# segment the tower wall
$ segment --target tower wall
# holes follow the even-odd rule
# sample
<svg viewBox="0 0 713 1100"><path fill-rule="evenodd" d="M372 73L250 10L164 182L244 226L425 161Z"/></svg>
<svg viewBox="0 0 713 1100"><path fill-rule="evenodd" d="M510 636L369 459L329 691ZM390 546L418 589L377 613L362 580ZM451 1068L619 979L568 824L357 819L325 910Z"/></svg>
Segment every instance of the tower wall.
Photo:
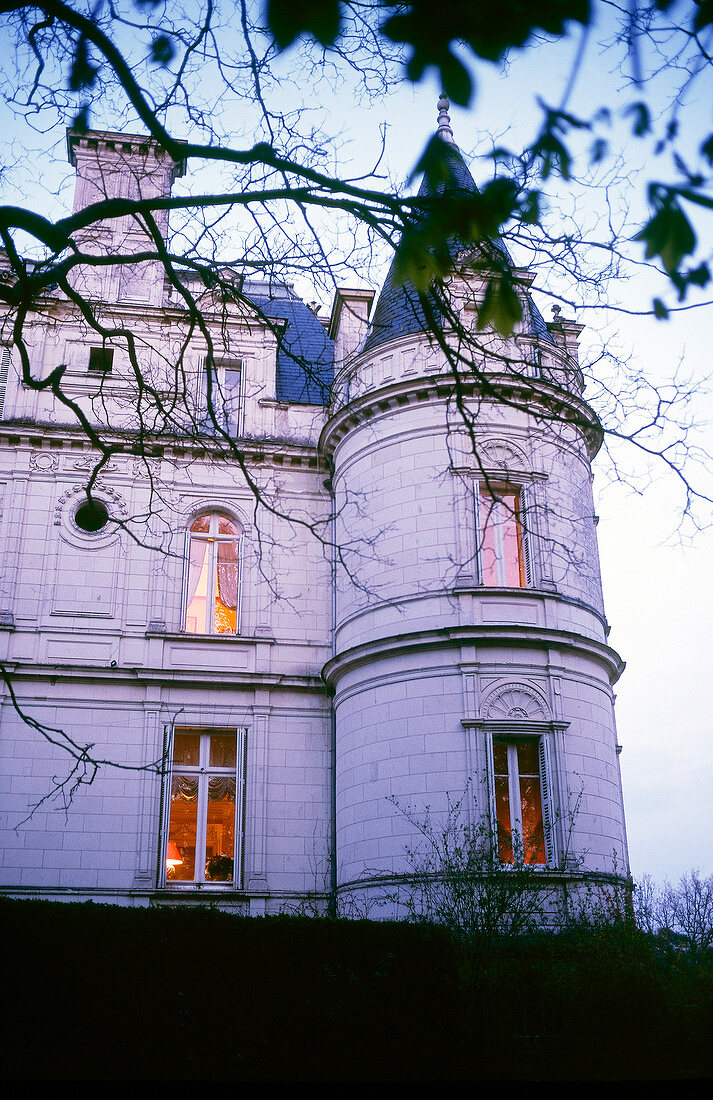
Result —
<svg viewBox="0 0 713 1100"><path fill-rule="evenodd" d="M385 897L409 870L408 850L418 848L427 810L436 829L448 819L448 805L460 804L463 823L494 822L493 743L521 735L547 748L541 778L547 789L551 846L545 870L626 874L627 860L612 694L622 663L607 645L591 487L592 417L578 395L559 390L544 378L532 378L527 403L505 376L493 397L472 383L465 404L456 402L453 383L422 337L394 342L352 363L344 403L325 431L323 442L333 455L337 545L340 549L336 596L335 655L326 672L335 689L337 846L339 889ZM487 584L483 563L483 495L504 485L516 487L523 500L528 574L521 586ZM408 377L403 364L420 364L423 373ZM390 362L391 377L384 379L383 361Z"/></svg>

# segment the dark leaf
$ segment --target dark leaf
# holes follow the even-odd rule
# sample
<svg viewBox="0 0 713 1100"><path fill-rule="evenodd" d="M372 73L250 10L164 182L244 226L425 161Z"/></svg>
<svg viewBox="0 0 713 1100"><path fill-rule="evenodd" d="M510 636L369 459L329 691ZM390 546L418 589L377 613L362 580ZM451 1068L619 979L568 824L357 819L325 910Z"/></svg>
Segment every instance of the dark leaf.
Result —
<svg viewBox="0 0 713 1100"><path fill-rule="evenodd" d="M419 54L414 54L407 63L406 68L406 74L409 80L414 83L420 81L427 67L425 59Z"/></svg>
<svg viewBox="0 0 713 1100"><path fill-rule="evenodd" d="M310 35L325 48L333 45L340 32L342 19L341 0L267 0L267 24L278 47L284 50L303 34Z"/></svg>
<svg viewBox="0 0 713 1100"><path fill-rule="evenodd" d="M511 336L515 327L522 318L522 308L520 300L510 278L506 275L491 279L488 283L483 302L478 312L477 327L479 331L492 327L501 335L506 338Z"/></svg>
<svg viewBox="0 0 713 1100"><path fill-rule="evenodd" d="M526 197L520 208L520 216L522 221L526 224L535 224L539 221L540 215L540 192L534 190L527 193Z"/></svg>
<svg viewBox="0 0 713 1100"><path fill-rule="evenodd" d="M684 257L694 251L696 244L696 235L687 217L679 205L670 197L658 210L635 238L645 243L645 253L647 260L659 255L664 268L671 278L676 274Z"/></svg>
<svg viewBox="0 0 713 1100"><path fill-rule="evenodd" d="M709 166L713 167L713 134L711 134L703 143L700 150L701 154L708 162Z"/></svg>
<svg viewBox="0 0 713 1100"><path fill-rule="evenodd" d="M643 136L651 131L651 122L648 108L644 102L637 102L629 106L624 112L625 117L632 116L633 118L632 131L635 136L639 137Z"/></svg>
<svg viewBox="0 0 713 1100"><path fill-rule="evenodd" d="M600 163L607 155L609 146L607 140L599 138L601 139L596 139L592 146L591 153L591 157L592 163Z"/></svg>
<svg viewBox="0 0 713 1100"><path fill-rule="evenodd" d="M91 64L89 57L89 46L86 38L82 35L77 43L68 82L69 90L75 92L93 86L98 72L98 67Z"/></svg>
<svg viewBox="0 0 713 1100"><path fill-rule="evenodd" d="M453 148L436 133L428 142L408 182L412 182L414 178L422 174L426 177L429 191L435 192L440 184L448 185L455 182L454 174Z"/></svg>
<svg viewBox="0 0 713 1100"><path fill-rule="evenodd" d="M175 48L173 43L167 35L161 34L154 39L151 46L151 60L155 63L161 66L167 66L175 55Z"/></svg>
<svg viewBox="0 0 713 1100"><path fill-rule="evenodd" d="M679 154L674 150L673 155L674 163L680 174L686 176L690 181L691 177L691 174L685 162Z"/></svg>
<svg viewBox="0 0 713 1100"><path fill-rule="evenodd" d="M698 0L698 9L694 18L693 24L693 28L696 33L700 31L713 22L713 0Z"/></svg>
<svg viewBox="0 0 713 1100"><path fill-rule="evenodd" d="M612 115L610 109L602 106L595 114L593 120L595 122L601 122L610 125L612 120Z"/></svg>
<svg viewBox="0 0 713 1100"><path fill-rule="evenodd" d="M449 266L447 258L432 251L418 229L404 232L396 252L394 262L394 277L397 284L411 283L417 291L426 292L437 278L447 274Z"/></svg>
<svg viewBox="0 0 713 1100"><path fill-rule="evenodd" d="M688 272L686 277L689 284L701 287L705 287L711 279L710 269L706 263L702 263L696 268Z"/></svg>
<svg viewBox="0 0 713 1100"><path fill-rule="evenodd" d="M382 34L391 41L412 48L413 54L407 72L421 72L432 66L442 69L454 43L465 44L478 57L491 61L499 61L510 48L523 46L538 28L560 37L565 32L567 22L573 20L585 25L591 20L590 0L547 0L541 3L525 3L521 0L500 0L497 7L473 0L457 0L435 7L432 0L413 0L402 4L392 0L383 0L381 7L396 11L385 19L380 28Z"/></svg>
<svg viewBox="0 0 713 1100"><path fill-rule="evenodd" d="M570 177L571 158L568 151L562 142L550 131L545 131L532 150L533 154L542 161L541 173L543 179L547 179L553 172L557 172L567 181Z"/></svg>
<svg viewBox="0 0 713 1100"><path fill-rule="evenodd" d="M499 177L489 183L482 189L478 198L480 228L482 236L494 236L511 216L516 208L519 188L514 181L506 177Z"/></svg>
<svg viewBox="0 0 713 1100"><path fill-rule="evenodd" d="M473 86L471 77L466 68L455 55L449 52L440 65L441 85L446 96L454 103L460 106L468 106L473 92Z"/></svg>
<svg viewBox="0 0 713 1100"><path fill-rule="evenodd" d="M492 160L496 163L508 163L512 161L514 156L512 152L502 147L496 147L489 155Z"/></svg>
<svg viewBox="0 0 713 1100"><path fill-rule="evenodd" d="M90 127L89 122L89 106L85 104L74 118L72 124L72 129L81 134L88 132Z"/></svg>

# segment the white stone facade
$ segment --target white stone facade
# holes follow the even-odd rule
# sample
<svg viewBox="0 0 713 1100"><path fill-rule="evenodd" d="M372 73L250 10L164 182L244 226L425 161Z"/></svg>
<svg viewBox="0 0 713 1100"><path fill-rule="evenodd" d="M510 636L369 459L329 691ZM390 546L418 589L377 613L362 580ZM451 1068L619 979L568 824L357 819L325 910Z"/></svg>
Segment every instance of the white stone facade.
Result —
<svg viewBox="0 0 713 1100"><path fill-rule="evenodd" d="M45 736L22 719L6 686L0 711L2 891L15 896L94 899L129 904L205 902L256 914L303 906L323 910L333 892L369 907L406 872L404 849L414 844L414 823L393 804L438 814L467 791L467 815L497 822L495 745L537 747L546 836L542 875L626 877L628 869L612 690L622 663L608 647L597 555L590 462L596 447L596 426L579 392L575 324L552 323L546 340L525 325L510 344L491 336L473 377L463 376L456 395L445 354L422 331L377 339L370 294L340 291L330 321L335 374L332 402L284 397L276 329L241 302L227 303L205 289L199 296L213 351L198 328L188 340L182 302L157 263L74 271L72 285L96 303L103 325L133 337L114 336L111 371L88 369L89 347L103 344L60 289L49 294L27 328L31 372L44 379L64 364L62 387L91 422L106 426L127 443L99 472L93 494L113 521L89 532L76 521L97 456L73 414L50 393L22 385L20 352L12 350L0 430L0 652L20 711L45 727ZM176 732L234 731L240 748L231 772L236 808L233 881L176 880L165 870ZM75 211L100 196L166 195L180 166L165 162L146 138L70 135L70 156L78 171ZM221 515L239 532L234 631L187 632L188 534L197 518ZM210 432L181 434L181 424L200 422L202 364L208 355L240 372L239 459L216 449ZM493 489L517 500L520 581L487 584L483 509ZM73 762L55 740L92 745L91 757L110 762L64 806L51 793ZM132 353L161 395L180 393L170 432L152 433L156 405L144 404L138 425ZM141 249L141 230L118 216L83 243L101 256ZM528 379L508 372L508 360L533 364ZM202 775L212 770L188 763L186 789ZM270 292L291 310L296 299L288 287ZM195 850L209 856L211 817ZM460 288L465 316L473 286Z"/></svg>

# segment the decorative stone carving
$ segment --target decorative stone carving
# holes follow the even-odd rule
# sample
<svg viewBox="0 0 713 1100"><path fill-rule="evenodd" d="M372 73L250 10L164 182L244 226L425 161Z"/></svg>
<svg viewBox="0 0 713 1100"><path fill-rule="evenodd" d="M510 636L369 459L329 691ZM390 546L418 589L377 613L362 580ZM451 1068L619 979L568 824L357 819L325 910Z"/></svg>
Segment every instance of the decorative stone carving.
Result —
<svg viewBox="0 0 713 1100"><path fill-rule="evenodd" d="M115 490L100 480L94 484L93 493L97 499L106 502L110 502L109 511L111 516L116 519L124 520L128 519L128 508L122 496ZM57 502L54 512L54 525L59 526L62 521L62 516L66 505L79 495L86 493L86 486L82 484L76 484L66 489Z"/></svg>
<svg viewBox="0 0 713 1100"><path fill-rule="evenodd" d="M517 721L523 720L544 721L550 720L549 708L543 696L528 685L510 683L496 688L485 700L483 706L483 717L488 720L498 720L511 719Z"/></svg>
<svg viewBox="0 0 713 1100"><path fill-rule="evenodd" d="M148 459L137 456L133 458L132 467L132 473L134 477L145 477L150 474L153 479L159 477L161 469L161 462L157 459Z"/></svg>
<svg viewBox="0 0 713 1100"><path fill-rule="evenodd" d="M42 472L53 471L58 469L59 465L59 454L46 451L31 451L29 461L30 469Z"/></svg>
<svg viewBox="0 0 713 1100"><path fill-rule="evenodd" d="M477 454L484 469L501 469L505 471L526 471L529 467L524 453L509 441L502 439L490 439L477 444Z"/></svg>
<svg viewBox="0 0 713 1100"><path fill-rule="evenodd" d="M81 471L91 471L96 467L98 460L97 456L90 455L74 460L71 465L73 469ZM116 472L118 468L116 463L110 462L102 466L102 473L107 473Z"/></svg>

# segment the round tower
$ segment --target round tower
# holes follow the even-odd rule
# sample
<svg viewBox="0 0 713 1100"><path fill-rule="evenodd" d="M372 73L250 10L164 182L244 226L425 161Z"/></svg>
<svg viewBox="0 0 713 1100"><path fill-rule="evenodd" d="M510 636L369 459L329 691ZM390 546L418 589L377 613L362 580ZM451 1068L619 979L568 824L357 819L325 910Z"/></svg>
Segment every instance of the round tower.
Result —
<svg viewBox="0 0 713 1100"><path fill-rule="evenodd" d="M547 325L529 296L530 272L512 268L523 318L507 341L493 332L476 333L476 317L488 277L482 249L477 265L457 263L448 290L454 317L444 341L430 334L417 293L389 273L359 350L350 356L348 339L337 367L334 407L321 442L332 462L338 551L333 656L324 673L334 688L337 880L340 896L365 904L395 897L407 881L427 813L435 833L455 822L480 831L501 864L524 863L548 881L621 883L629 875L612 688L624 666L608 646L595 531L591 463L601 440L597 419L584 400L577 356L578 325L559 318ZM452 187L468 192L476 187L453 140L445 102L439 102L439 134L450 146ZM508 256L500 242L492 242L490 255L498 265ZM347 307L354 328L359 310Z"/></svg>

